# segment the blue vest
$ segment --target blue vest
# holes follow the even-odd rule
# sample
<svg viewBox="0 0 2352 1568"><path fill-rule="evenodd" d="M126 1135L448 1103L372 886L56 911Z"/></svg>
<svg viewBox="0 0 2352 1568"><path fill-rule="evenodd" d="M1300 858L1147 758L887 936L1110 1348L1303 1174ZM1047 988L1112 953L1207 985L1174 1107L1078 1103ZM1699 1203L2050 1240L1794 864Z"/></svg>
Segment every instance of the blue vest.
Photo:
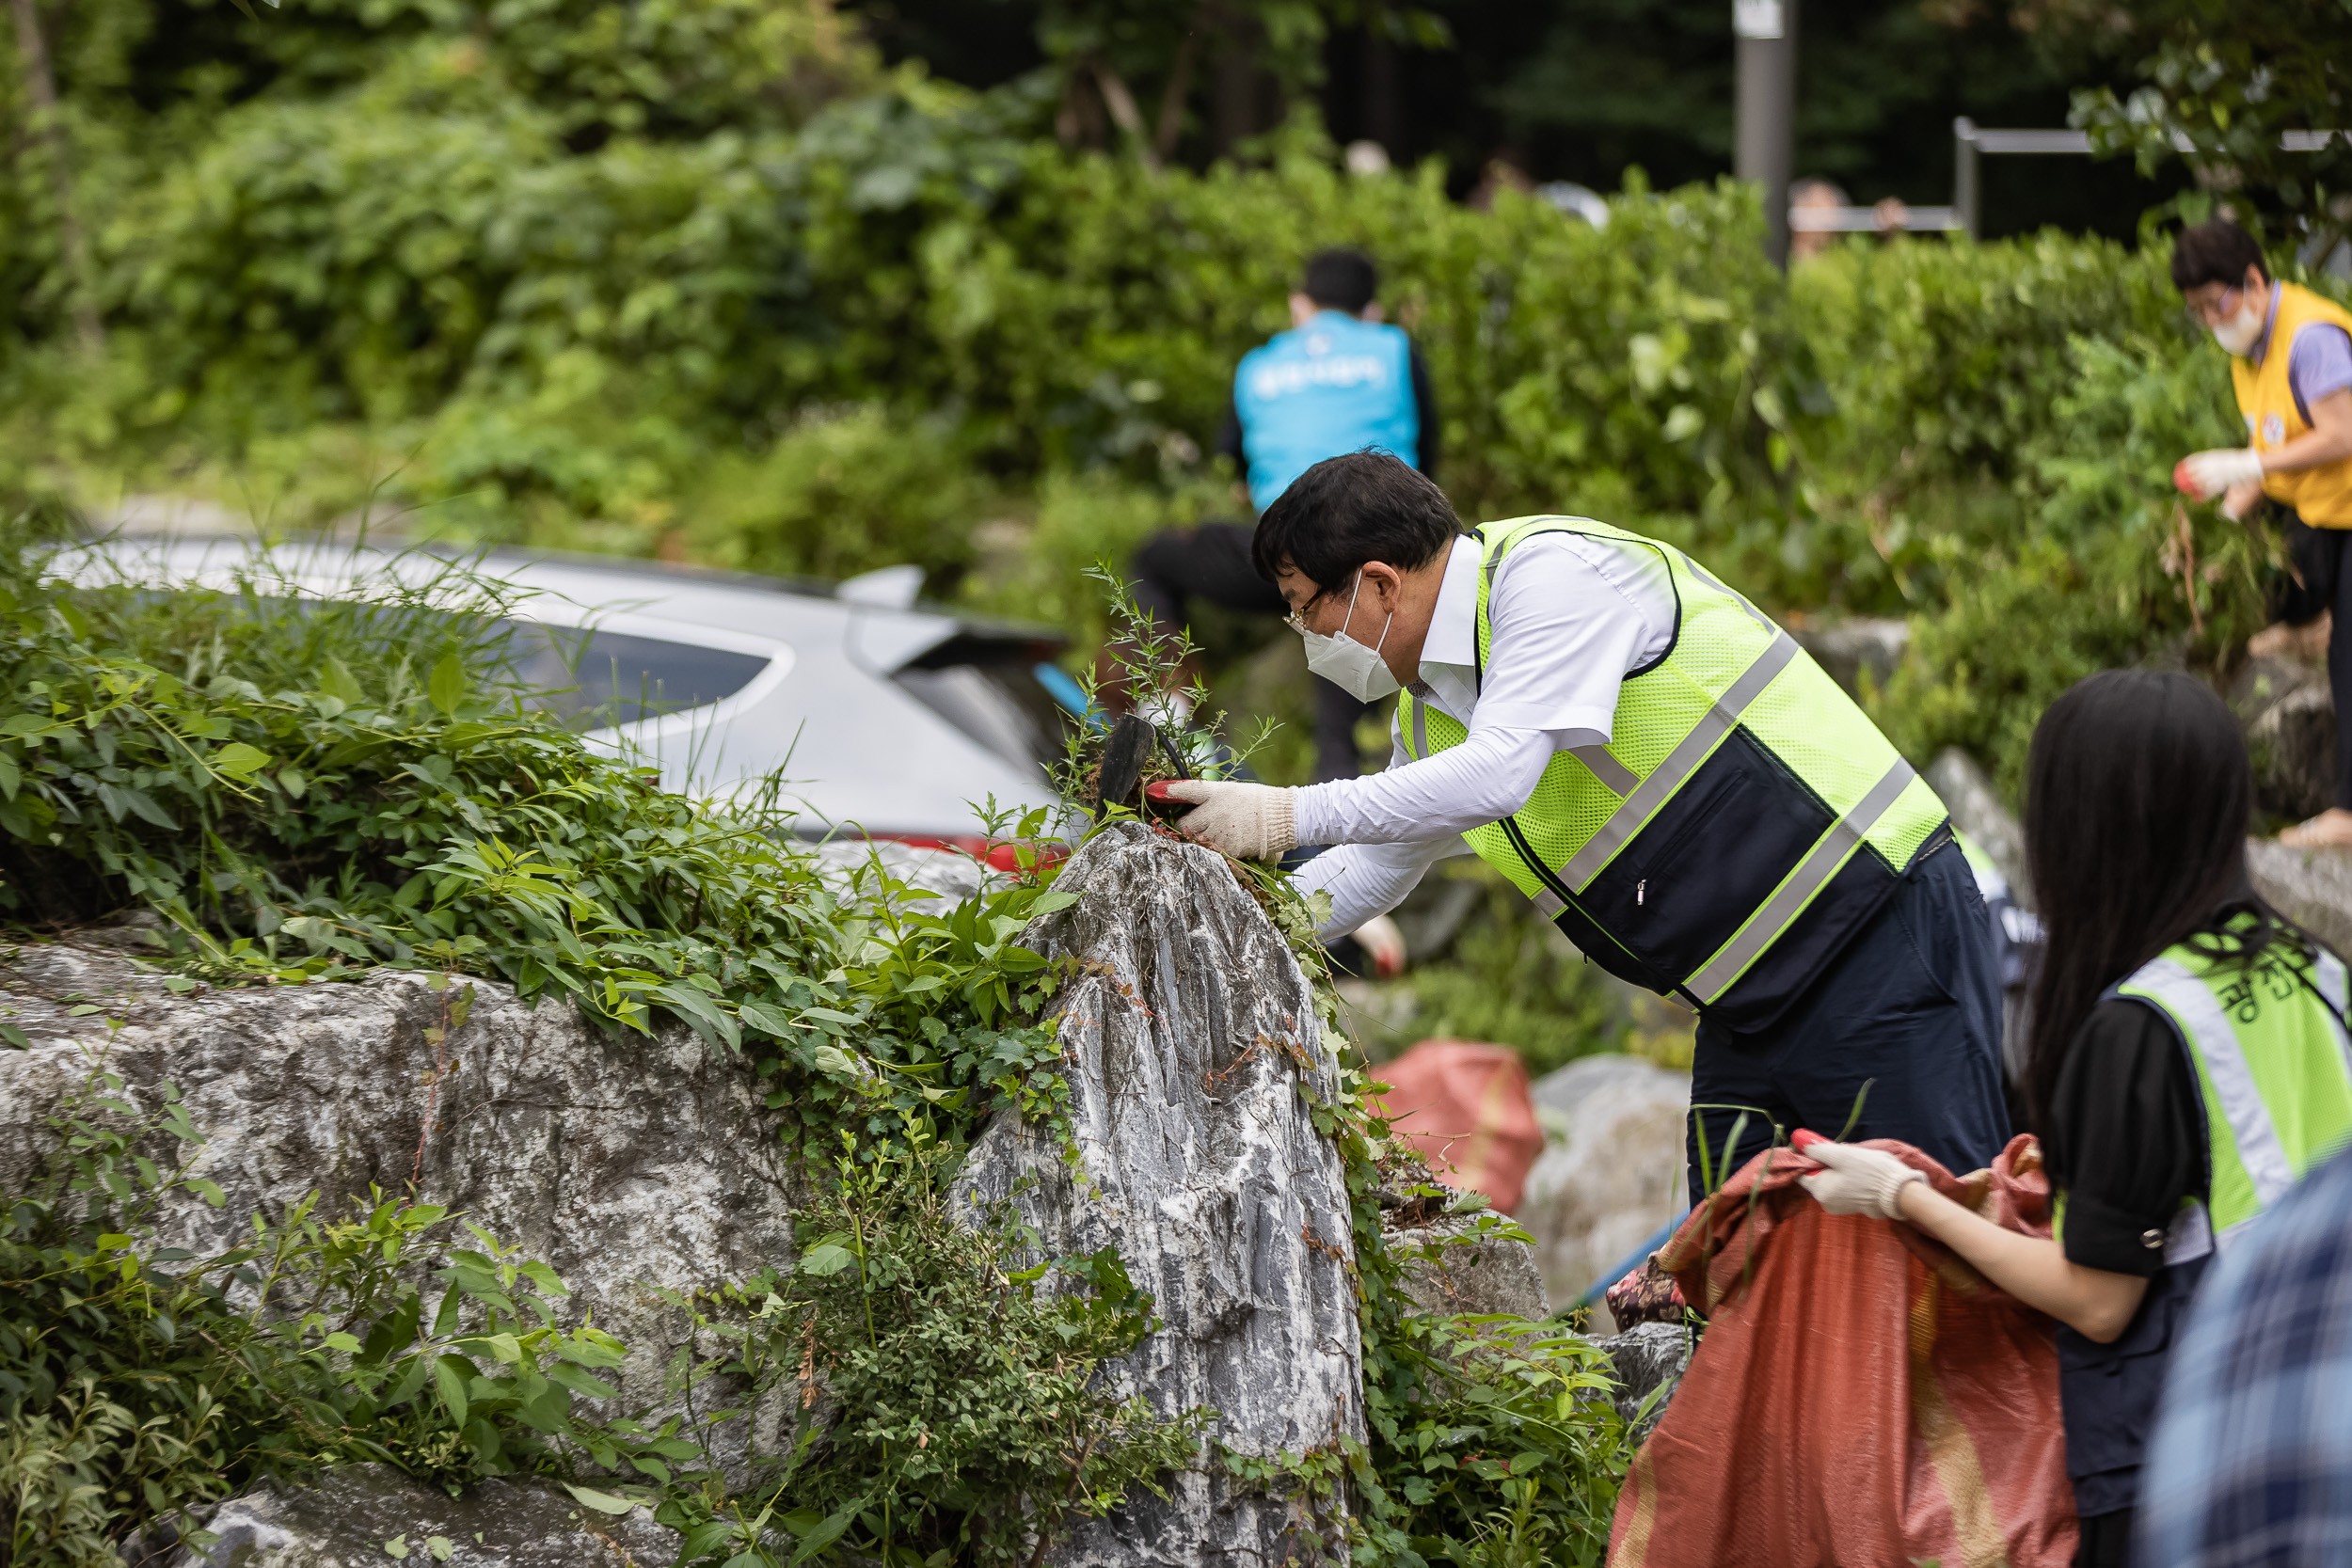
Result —
<svg viewBox="0 0 2352 1568"><path fill-rule="evenodd" d="M1411 383L1409 340L1398 327L1361 321L1327 309L1301 326L1279 334L1243 357L1234 375L1234 408L1242 429L1251 502L1261 514L1306 469L1327 458L1374 446L1418 467L1419 412Z"/></svg>

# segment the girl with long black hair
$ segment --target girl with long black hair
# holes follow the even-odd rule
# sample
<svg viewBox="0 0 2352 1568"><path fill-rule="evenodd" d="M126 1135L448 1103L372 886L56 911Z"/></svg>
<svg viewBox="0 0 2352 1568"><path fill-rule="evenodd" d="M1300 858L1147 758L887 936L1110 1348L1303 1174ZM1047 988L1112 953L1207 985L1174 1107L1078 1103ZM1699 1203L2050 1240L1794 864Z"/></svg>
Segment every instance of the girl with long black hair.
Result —
<svg viewBox="0 0 2352 1568"><path fill-rule="evenodd" d="M2037 727L2029 759L2026 822L2031 879L2048 940L2035 991L2026 1100L2058 1201L2057 1234L2047 1242L2001 1229L1930 1189L1912 1167L1880 1149L1822 1142L1804 1149L1829 1168L1804 1180L1830 1212L1905 1219L1946 1242L2006 1291L2058 1319L2068 1457L2082 1528L2077 1568L2125 1563L2142 1450L2177 1323L2216 1246L2352 1133L2352 1049L2344 1033L2344 964L2257 896L2248 877L2244 843L2254 807L2251 769L2235 719L2210 689L2184 674L2116 670L2084 679L2050 706Z"/></svg>

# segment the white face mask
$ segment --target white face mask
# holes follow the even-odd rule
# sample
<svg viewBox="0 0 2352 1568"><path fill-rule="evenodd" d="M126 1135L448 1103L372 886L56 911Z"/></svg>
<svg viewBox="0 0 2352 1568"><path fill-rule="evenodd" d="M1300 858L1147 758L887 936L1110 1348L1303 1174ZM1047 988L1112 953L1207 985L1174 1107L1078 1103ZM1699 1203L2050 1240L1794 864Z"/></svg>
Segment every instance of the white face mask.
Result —
<svg viewBox="0 0 2352 1568"><path fill-rule="evenodd" d="M2250 298L2243 298L2237 311L2231 317L2210 328L2217 342L2231 355L2242 357L2249 354L2260 339L2266 323L2266 313L2256 310Z"/></svg>
<svg viewBox="0 0 2352 1568"><path fill-rule="evenodd" d="M1335 635L1317 634L1299 627L1309 669L1363 702L1373 702L1398 691L1401 685L1378 654L1393 616L1384 622L1379 642L1369 648L1345 634L1362 581L1359 570L1341 632Z"/></svg>

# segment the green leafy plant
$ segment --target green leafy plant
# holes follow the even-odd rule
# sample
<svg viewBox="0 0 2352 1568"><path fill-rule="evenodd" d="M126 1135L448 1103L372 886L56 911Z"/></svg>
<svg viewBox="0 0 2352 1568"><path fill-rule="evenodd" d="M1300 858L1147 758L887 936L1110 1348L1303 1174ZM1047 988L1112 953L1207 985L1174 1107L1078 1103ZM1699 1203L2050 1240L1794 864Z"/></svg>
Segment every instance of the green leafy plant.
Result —
<svg viewBox="0 0 2352 1568"><path fill-rule="evenodd" d="M256 1214L242 1243L207 1257L159 1243L162 1212L222 1202L218 1189L186 1172L202 1141L167 1082L144 1115L102 1061L50 1121L53 1154L44 1175L22 1192L0 1195L0 1538L27 1568L81 1568L108 1561L127 1538L158 1524L195 1535L186 1512L265 1477L298 1480L336 1464L379 1461L454 1489L479 1477L566 1466L569 1454L666 1475L665 1461L703 1455L677 1436L677 1423L602 1425L577 1413L574 1401L614 1396L597 1372L620 1365L625 1347L596 1328L566 1325L562 1279L469 1224L475 1247L453 1246L447 1209L377 1197L340 1218L319 1214L314 1193L276 1220ZM182 1164L167 1169L147 1150L181 1149Z"/></svg>
<svg viewBox="0 0 2352 1568"><path fill-rule="evenodd" d="M1133 1286L1114 1249L1067 1260L1044 1258L1009 1214L957 1214L950 1200L948 1152L910 1119L896 1146L866 1151L846 1136L817 1199L801 1218L802 1258L790 1276L766 1281L758 1335L797 1395L793 1445L746 1495L672 1495L656 1515L686 1532L685 1560L727 1560L751 1568L861 1555L888 1563L1033 1563L1072 1523L1102 1515L1138 1489L1165 1495L1161 1477L1194 1455L1207 1411L1159 1416L1138 1396L1120 1397L1105 1370L1156 1326L1150 1296Z"/></svg>

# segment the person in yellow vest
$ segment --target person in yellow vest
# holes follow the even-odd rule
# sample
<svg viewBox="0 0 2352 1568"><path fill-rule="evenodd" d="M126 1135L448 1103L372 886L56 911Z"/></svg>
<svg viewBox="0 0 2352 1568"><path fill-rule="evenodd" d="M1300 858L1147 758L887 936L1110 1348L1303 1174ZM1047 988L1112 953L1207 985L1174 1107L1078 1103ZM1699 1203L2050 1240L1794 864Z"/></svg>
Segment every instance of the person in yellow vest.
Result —
<svg viewBox="0 0 2352 1568"><path fill-rule="evenodd" d="M1823 1141L1803 1148L1826 1169L1802 1180L1831 1212L1903 1220L1941 1239L2008 1293L2057 1319L2068 1462L2082 1528L2076 1568L2119 1568L2127 1561L2143 1454L2176 1328L2213 1254L2352 1135L2352 1039L2345 1032L2346 968L2339 958L2263 902L2248 880L2244 832L2255 798L2247 750L2234 717L2211 689L2182 673L2113 670L2077 683L2042 716L2028 754L2026 854L2047 941L2034 990L2027 1085L2031 1119L2058 1205L2053 1237L2044 1241L2000 1228L1925 1185L1915 1168L1883 1150Z"/></svg>
<svg viewBox="0 0 2352 1568"><path fill-rule="evenodd" d="M2352 312L2300 284L2273 279L2256 241L2232 222L2216 220L2185 229L2175 240L2170 273L2190 315L2229 352L2236 399L2249 433L2249 446L2191 453L2175 468L2178 486L2195 499L2219 499L2225 515L2243 519L2265 496L2286 509L2287 541L2296 578L2278 607L2280 620L2297 625L2331 614L2327 662L2332 689L2352 692L2352 607L2337 603L2339 594L2352 593L2352 571L2344 570L2345 541L2352 536ZM2334 803L2317 816L2281 834L2281 841L2298 847L2352 846L2352 724L2340 725Z"/></svg>
<svg viewBox="0 0 2352 1568"><path fill-rule="evenodd" d="M1782 1131L1812 1119L1841 1127L1859 1099L1864 1135L1903 1138L1960 1172L1987 1164L2009 1137L1999 1063L2001 985L1984 907L1941 800L1838 686L1780 627L1678 549L1588 518L1541 515L1489 523L1465 533L1441 490L1397 457L1371 451L1327 458L1303 472L1263 514L1251 544L1256 565L1291 605L1311 668L1367 702L1399 695L1390 767L1382 773L1292 789L1222 780L1153 786L1193 805L1181 829L1237 857L1274 858L1297 845L1334 846L1295 873L1302 889L1328 896L1327 940L1393 908L1439 857L1474 850L1519 888L1597 966L1697 1011L1690 1190L1701 1193Z"/></svg>

